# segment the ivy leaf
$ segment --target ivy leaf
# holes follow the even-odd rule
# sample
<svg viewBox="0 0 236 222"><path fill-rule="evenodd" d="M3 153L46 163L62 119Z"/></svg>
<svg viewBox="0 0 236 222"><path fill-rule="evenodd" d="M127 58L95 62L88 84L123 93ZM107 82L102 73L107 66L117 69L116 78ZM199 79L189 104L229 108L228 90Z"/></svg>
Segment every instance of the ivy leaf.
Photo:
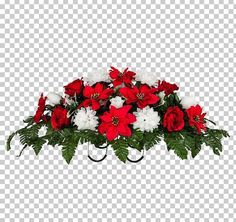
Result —
<svg viewBox="0 0 236 222"><path fill-rule="evenodd" d="M121 161L125 163L127 159L129 151L128 150L128 145L126 141L122 138L120 138L115 140L111 143L111 144L114 150L116 155Z"/></svg>

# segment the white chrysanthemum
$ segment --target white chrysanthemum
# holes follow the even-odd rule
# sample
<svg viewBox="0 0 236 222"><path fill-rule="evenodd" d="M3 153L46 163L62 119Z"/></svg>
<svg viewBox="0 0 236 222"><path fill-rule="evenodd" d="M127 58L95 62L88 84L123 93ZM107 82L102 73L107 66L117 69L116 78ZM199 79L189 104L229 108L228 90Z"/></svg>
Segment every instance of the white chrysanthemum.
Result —
<svg viewBox="0 0 236 222"><path fill-rule="evenodd" d="M149 86L153 86L157 85L157 76L156 74L151 72L147 72L143 70L139 71L137 71L135 76L135 80L138 81L139 81L143 84L148 84Z"/></svg>
<svg viewBox="0 0 236 222"><path fill-rule="evenodd" d="M124 101L121 97L117 96L115 97L111 99L110 98L111 105L116 106L114 107L119 108L123 106Z"/></svg>
<svg viewBox="0 0 236 222"><path fill-rule="evenodd" d="M198 104L199 103L195 100L196 99L190 96L186 96L188 97L184 97L181 101L181 103L184 109L187 109L191 107L192 106L194 106Z"/></svg>
<svg viewBox="0 0 236 222"><path fill-rule="evenodd" d="M48 92L47 98L48 100L50 105L55 105L59 104L62 97L60 97L62 96L56 93L50 92L49 94Z"/></svg>
<svg viewBox="0 0 236 222"><path fill-rule="evenodd" d="M158 127L160 121L160 117L158 113L159 112L154 111L153 108L147 107L143 108L145 109L139 109L133 114L135 115L137 120L136 121L133 125L135 129L139 128L140 130L144 132L144 131L151 132L156 128Z"/></svg>
<svg viewBox="0 0 236 222"><path fill-rule="evenodd" d="M96 116L96 112L94 111L89 107L90 108L82 108L79 110L77 112L73 120L74 124L76 125L79 130L84 130L86 129L95 130L98 124L98 117Z"/></svg>
<svg viewBox="0 0 236 222"><path fill-rule="evenodd" d="M88 73L88 77L85 78L85 80L90 84L88 85L92 85L98 82L110 82L110 80L108 72L107 73L106 69L98 69L100 70L96 70L90 73Z"/></svg>

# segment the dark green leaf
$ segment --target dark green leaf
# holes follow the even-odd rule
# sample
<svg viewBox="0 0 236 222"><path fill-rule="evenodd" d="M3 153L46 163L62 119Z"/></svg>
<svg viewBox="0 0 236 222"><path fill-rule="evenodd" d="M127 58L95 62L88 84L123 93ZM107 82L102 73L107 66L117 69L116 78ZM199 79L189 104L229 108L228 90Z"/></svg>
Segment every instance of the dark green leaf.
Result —
<svg viewBox="0 0 236 222"><path fill-rule="evenodd" d="M129 151L128 153L128 145L126 141L124 139L120 138L118 139L113 141L112 144L111 144L114 150L116 155L121 161L125 163L127 159Z"/></svg>

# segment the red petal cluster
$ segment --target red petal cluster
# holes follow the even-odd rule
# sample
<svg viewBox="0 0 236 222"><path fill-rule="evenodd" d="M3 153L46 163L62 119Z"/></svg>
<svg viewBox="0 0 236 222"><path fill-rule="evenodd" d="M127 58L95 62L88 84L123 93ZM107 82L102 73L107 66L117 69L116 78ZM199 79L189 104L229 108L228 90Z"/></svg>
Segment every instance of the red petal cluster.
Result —
<svg viewBox="0 0 236 222"><path fill-rule="evenodd" d="M102 134L106 134L107 139L110 141L114 140L118 135L129 137L131 136L131 128L130 130L129 124L136 122L136 118L133 114L129 113L129 112L132 107L133 106L127 105L117 109L113 106L111 106L110 110L104 113L100 118L102 122L98 128L98 131Z"/></svg>
<svg viewBox="0 0 236 222"><path fill-rule="evenodd" d="M146 85L141 85L139 88L135 86L131 87L133 88L128 87L124 87L119 90L120 94L124 97L126 98L126 103L129 104L133 103L137 103L137 106L142 109L146 107L148 105L152 105L156 103L161 99L153 93L157 92L155 88L152 88Z"/></svg>
<svg viewBox="0 0 236 222"><path fill-rule="evenodd" d="M65 95L66 94L72 97L76 95L79 95L83 87L83 81L79 79L77 80L76 80L68 84L69 85L64 86L65 91Z"/></svg>
<svg viewBox="0 0 236 222"><path fill-rule="evenodd" d="M100 107L101 106L100 103L101 100L107 100L112 93L115 92L112 89L108 88L104 88L104 85L101 83L97 83L96 85L92 87L93 86L85 86L83 91L83 95L85 98L85 100L79 105L79 109L81 107L86 107L91 106L93 110L98 110Z"/></svg>
<svg viewBox="0 0 236 222"><path fill-rule="evenodd" d="M167 96L173 93L174 91L179 89L179 88L176 84L172 84L163 80L162 82L160 81L158 81L158 85L157 90L158 92L162 92L162 90L165 94L165 96Z"/></svg>
<svg viewBox="0 0 236 222"><path fill-rule="evenodd" d="M110 76L113 81L114 88L115 87L116 87L122 84L123 83L127 84L131 84L133 79L136 74L133 72L128 70L128 68L127 68L122 72L121 72L117 69L111 66L111 69L109 73Z"/></svg>
<svg viewBox="0 0 236 222"><path fill-rule="evenodd" d="M61 106L58 106L54 108L52 112L51 119L51 124L53 129L58 130L62 129L64 127L68 126L70 123L70 121L68 117L67 118L67 113L68 113L67 109L66 109Z"/></svg>
<svg viewBox="0 0 236 222"><path fill-rule="evenodd" d="M44 93L42 93L39 99L38 104L38 108L34 116L34 119L35 123L39 123L41 119L45 119L45 118L43 114L45 110L45 106L47 97L44 97L43 94Z"/></svg>
<svg viewBox="0 0 236 222"><path fill-rule="evenodd" d="M185 124L184 121L184 112L177 106L172 106L174 107L169 107L166 112L164 116L163 122L163 126L166 127L169 132L178 131L182 130L183 129Z"/></svg>
<svg viewBox="0 0 236 222"><path fill-rule="evenodd" d="M198 133L201 133L202 129L204 131L206 131L206 127L205 125L204 118L206 114L207 113L202 113L202 108L198 105L194 106L192 106L188 109L186 111L187 114L189 119L189 124L191 127L195 127L197 129Z"/></svg>

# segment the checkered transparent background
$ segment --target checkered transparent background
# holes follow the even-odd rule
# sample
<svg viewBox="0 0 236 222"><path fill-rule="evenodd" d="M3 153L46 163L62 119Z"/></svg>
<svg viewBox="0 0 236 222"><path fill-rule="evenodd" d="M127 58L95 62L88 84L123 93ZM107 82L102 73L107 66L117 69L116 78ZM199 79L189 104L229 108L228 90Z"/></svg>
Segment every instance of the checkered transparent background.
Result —
<svg viewBox="0 0 236 222"><path fill-rule="evenodd" d="M90 0L81 2L65 0L57 0L53 2L9 0L0 4L0 141L0 221L150 221L234 221L234 210L236 202L236 152L234 139L236 120L236 89L236 11L236 5L233 0L198 0L178 1L170 0L158 2L154 0L139 1L94 1ZM88 160L86 146L79 146L71 165L67 165L61 156L60 148L45 147L37 158L31 150L25 150L24 155L19 158L16 157L21 148L17 139L13 144L13 149L7 153L4 148L7 134L22 126L22 119L34 113L40 93L52 91L62 92L65 84L95 68L112 65L120 67L145 68L149 71L156 72L158 77L177 83L180 87L180 95L195 95L208 113L208 117L216 121L219 127L229 130L231 138L224 141L224 153L219 157L214 155L206 146L196 159L182 161L172 153L168 153L163 143L148 152L144 160L137 164L123 164L117 160L112 151L109 150L107 159L101 163L94 163Z"/></svg>

